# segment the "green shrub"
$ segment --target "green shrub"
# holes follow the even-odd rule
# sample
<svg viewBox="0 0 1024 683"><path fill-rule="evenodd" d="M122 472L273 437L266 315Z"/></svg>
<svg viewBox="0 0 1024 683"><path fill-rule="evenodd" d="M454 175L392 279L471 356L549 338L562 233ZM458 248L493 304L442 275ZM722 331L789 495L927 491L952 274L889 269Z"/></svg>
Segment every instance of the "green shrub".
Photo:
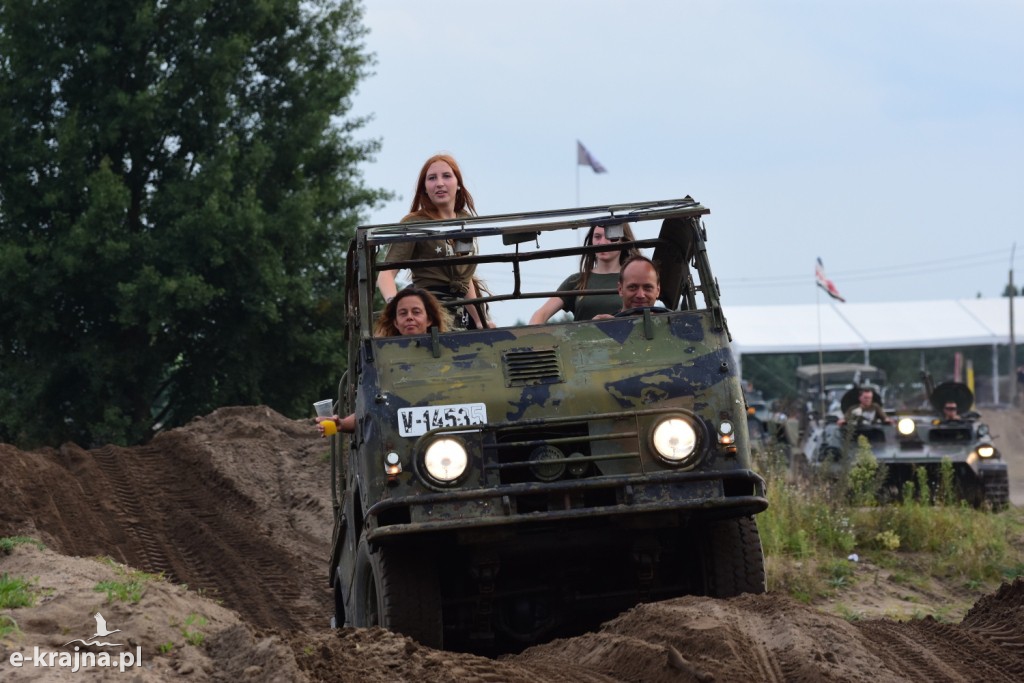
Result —
<svg viewBox="0 0 1024 683"><path fill-rule="evenodd" d="M29 537L21 536L15 536L13 537L4 537L0 538L0 551L4 554L10 554L14 548L18 545L29 543L34 545L41 549L45 547L40 541Z"/></svg>
<svg viewBox="0 0 1024 683"><path fill-rule="evenodd" d="M0 609L26 607L34 605L37 595L33 589L33 582L17 576L11 576L5 572L0 577Z"/></svg>
<svg viewBox="0 0 1024 683"><path fill-rule="evenodd" d="M854 462L846 474L846 484L847 494L852 505L856 507L878 505L877 493L885 480L886 476L885 468L877 460L868 441L864 436L859 436L857 454Z"/></svg>
<svg viewBox="0 0 1024 683"><path fill-rule="evenodd" d="M940 473L937 492L936 490L936 503L947 506L958 504L957 494L956 493L954 479L955 474L953 464L950 458L944 457L940 464Z"/></svg>

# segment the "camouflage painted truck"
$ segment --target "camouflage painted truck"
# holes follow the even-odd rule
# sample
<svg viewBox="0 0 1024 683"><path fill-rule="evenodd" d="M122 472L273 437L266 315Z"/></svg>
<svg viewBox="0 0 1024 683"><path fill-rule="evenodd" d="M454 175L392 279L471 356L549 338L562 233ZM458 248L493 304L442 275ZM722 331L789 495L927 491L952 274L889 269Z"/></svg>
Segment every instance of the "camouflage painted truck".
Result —
<svg viewBox="0 0 1024 683"><path fill-rule="evenodd" d="M671 201L358 228L347 259L348 367L340 385L338 413L357 415L356 433L331 443L335 521L329 571L338 625L382 626L434 647L473 651L507 651L594 625L639 602L690 594L724 597L766 590L763 555L754 515L767 507L764 480L751 469L744 401L719 292L706 252L705 207L689 198ZM600 321L558 322L378 339L370 335L379 300L374 284L386 246L403 240L449 239L457 254L446 262L474 262L496 291L478 300L497 310L504 302L526 299L532 309L557 292L529 289L522 272L538 261L559 280L577 268L580 254L610 247L580 246L589 227L602 224L611 235L628 221L641 247L659 265L663 307L645 308ZM401 269L440 262L436 259L389 264ZM478 255L464 255L475 240Z"/></svg>

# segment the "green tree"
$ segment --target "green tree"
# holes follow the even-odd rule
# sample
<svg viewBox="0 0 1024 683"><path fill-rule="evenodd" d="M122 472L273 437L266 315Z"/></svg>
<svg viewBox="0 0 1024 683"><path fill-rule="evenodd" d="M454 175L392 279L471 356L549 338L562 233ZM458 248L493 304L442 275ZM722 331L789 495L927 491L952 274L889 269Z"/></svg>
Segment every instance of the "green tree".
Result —
<svg viewBox="0 0 1024 683"><path fill-rule="evenodd" d="M307 415L309 401L333 394L343 359L343 271L347 242L362 212L388 197L383 191L366 188L356 167L378 152L379 142L353 139L366 120L350 116L350 96L373 62L363 47L362 7L353 0L274 0L226 2L211 0L3 0L0 13L0 438L26 445L74 440L85 445L140 442L150 436L154 425L174 426L220 406L264 403L291 416Z"/></svg>

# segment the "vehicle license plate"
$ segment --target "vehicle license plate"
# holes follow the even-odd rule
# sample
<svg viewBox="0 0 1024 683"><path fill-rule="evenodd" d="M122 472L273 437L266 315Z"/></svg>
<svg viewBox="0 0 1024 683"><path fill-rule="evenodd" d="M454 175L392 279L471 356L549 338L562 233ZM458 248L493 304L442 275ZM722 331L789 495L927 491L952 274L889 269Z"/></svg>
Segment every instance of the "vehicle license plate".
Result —
<svg viewBox="0 0 1024 683"><path fill-rule="evenodd" d="M448 427L481 425L487 423L486 407L485 403L470 403L408 408L402 408L398 410L398 424L400 436L405 437L419 436L432 429Z"/></svg>

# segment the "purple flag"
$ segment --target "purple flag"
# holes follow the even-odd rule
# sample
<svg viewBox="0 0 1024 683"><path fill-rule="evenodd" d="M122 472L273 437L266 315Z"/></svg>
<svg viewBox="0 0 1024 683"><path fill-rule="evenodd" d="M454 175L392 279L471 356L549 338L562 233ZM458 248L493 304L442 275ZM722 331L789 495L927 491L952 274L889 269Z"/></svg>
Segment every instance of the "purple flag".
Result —
<svg viewBox="0 0 1024 683"><path fill-rule="evenodd" d="M582 144L581 142L577 140L577 159L578 165L585 165L590 166L595 173L606 173L607 169L600 164Z"/></svg>

